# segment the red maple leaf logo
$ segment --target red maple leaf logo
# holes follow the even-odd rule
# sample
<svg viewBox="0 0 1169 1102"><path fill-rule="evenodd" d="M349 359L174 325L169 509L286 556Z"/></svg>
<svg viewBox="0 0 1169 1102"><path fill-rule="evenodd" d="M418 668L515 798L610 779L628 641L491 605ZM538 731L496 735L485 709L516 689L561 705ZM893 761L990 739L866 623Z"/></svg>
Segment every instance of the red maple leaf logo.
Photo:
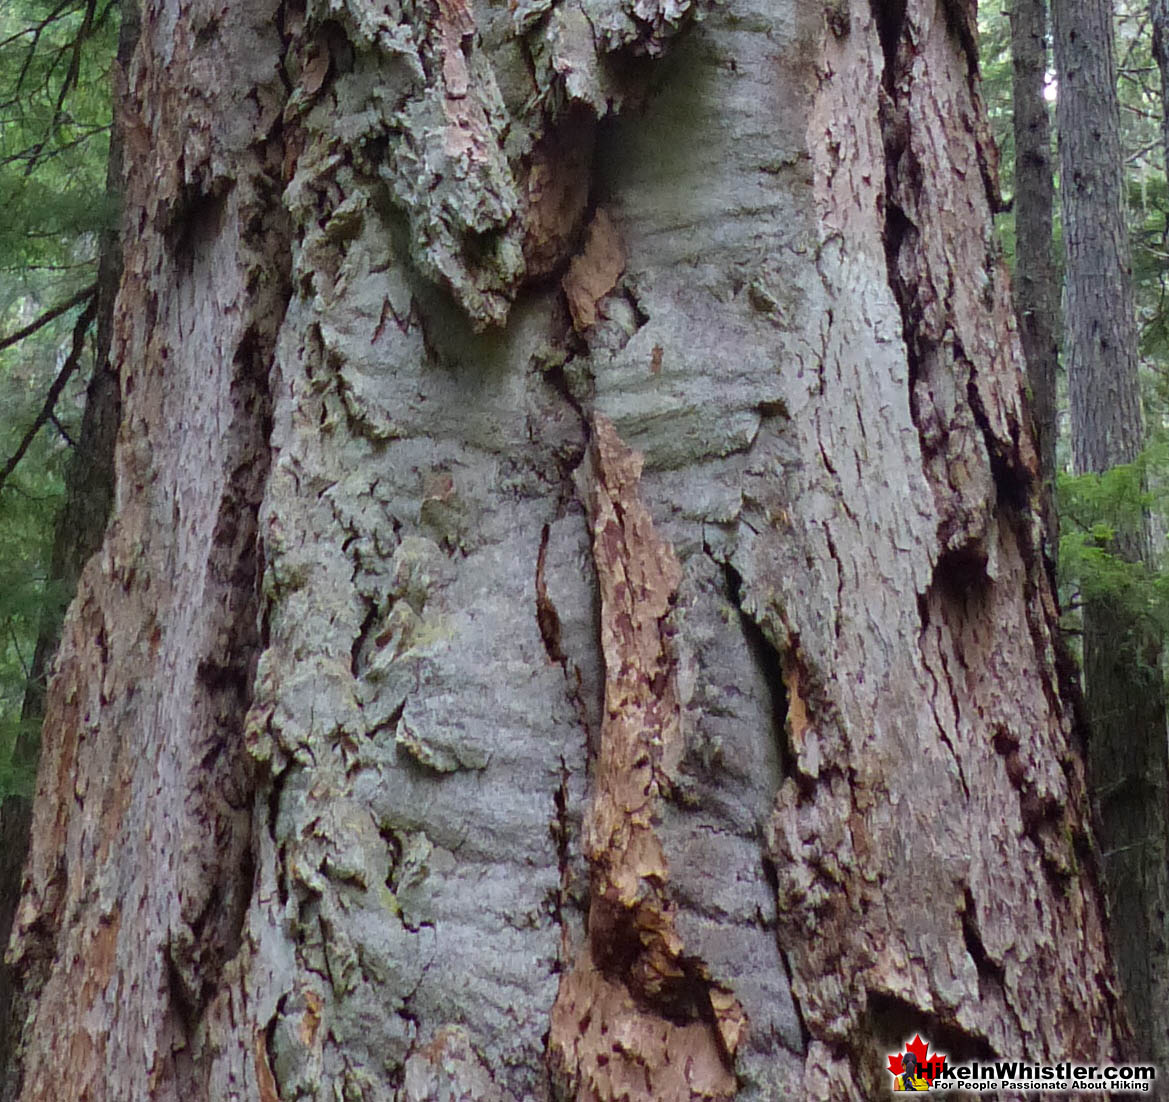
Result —
<svg viewBox="0 0 1169 1102"><path fill-rule="evenodd" d="M928 1061L929 1051L928 1044L921 1039L920 1035L916 1035L914 1041L907 1045L907 1051L913 1054L916 1059L919 1068L924 1068Z"/></svg>
<svg viewBox="0 0 1169 1102"><path fill-rule="evenodd" d="M926 1079L931 1085L936 1077L942 1074L945 1062L945 1056L938 1054L930 1055L928 1044L918 1034L906 1047L906 1051L913 1056L916 1062L915 1075ZM905 1073L903 1053L888 1056L888 1070L895 1077L901 1076Z"/></svg>

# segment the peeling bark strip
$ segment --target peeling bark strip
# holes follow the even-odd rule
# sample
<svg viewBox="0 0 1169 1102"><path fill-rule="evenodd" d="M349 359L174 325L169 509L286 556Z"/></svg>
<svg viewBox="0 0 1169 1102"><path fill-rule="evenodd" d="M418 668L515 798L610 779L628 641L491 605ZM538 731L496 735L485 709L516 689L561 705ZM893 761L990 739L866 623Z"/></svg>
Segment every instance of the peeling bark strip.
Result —
<svg viewBox="0 0 1169 1102"><path fill-rule="evenodd" d="M670 871L655 826L655 809L682 754L680 707L669 616L683 574L671 547L655 533L652 518L637 494L643 457L626 446L606 417L595 417L593 463L587 499L602 606L601 635L606 674L604 717L592 801L584 823L583 848L592 870L587 940L560 988L553 1012L550 1046L554 1066L580 1099L652 1098L661 1100L732 1097L736 1090L733 1056L746 1033L746 1016L733 994L712 980L703 961L686 957L667 889Z"/></svg>
<svg viewBox="0 0 1169 1102"><path fill-rule="evenodd" d="M598 209L590 226L583 250L571 263L562 281L575 327L578 331L585 331L597 321L597 303L614 288L624 269L626 261L622 244L610 217L603 209Z"/></svg>

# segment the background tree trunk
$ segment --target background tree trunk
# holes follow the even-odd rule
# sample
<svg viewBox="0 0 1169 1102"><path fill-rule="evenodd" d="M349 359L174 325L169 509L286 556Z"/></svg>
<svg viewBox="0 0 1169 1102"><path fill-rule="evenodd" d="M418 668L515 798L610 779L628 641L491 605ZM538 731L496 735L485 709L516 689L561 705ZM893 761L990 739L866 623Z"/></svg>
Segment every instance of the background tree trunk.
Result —
<svg viewBox="0 0 1169 1102"><path fill-rule="evenodd" d="M121 242L118 227L112 227L102 235L99 247L94 355L80 431L66 470L64 503L56 523L48 574L51 584L67 595L75 593L83 565L100 547L114 499L114 447L121 412L117 365L111 361L114 309L121 273ZM0 801L0 947L8 944L20 891L22 870L29 851L32 803L25 795L15 794ZM20 1094L19 1051L21 1029L29 1008L27 996L7 962L0 961L0 1102L11 1102ZM54 599L42 616L22 708L22 720L39 721L44 717L46 685L52 661L59 645L62 625L61 605ZM128 65L138 35L138 12L134 3L124 0L121 9L117 65ZM121 130L115 127L111 139L107 179L110 192L117 195L124 171ZM14 764L30 769L36 764L40 741L28 727L15 747Z"/></svg>
<svg viewBox="0 0 1169 1102"><path fill-rule="evenodd" d="M1045 0L1015 0L1010 14L1011 30L1013 128L1016 152L1014 197L1016 262L1013 282L1015 312L1028 371L1042 480L1049 490L1042 499L1049 554L1057 559L1059 535L1054 493L1058 428L1056 413L1058 354L1057 339L1060 284L1053 254L1054 181L1050 119L1045 94L1048 62L1047 39L1047 5Z"/></svg>
<svg viewBox="0 0 1169 1102"><path fill-rule="evenodd" d="M1073 459L1077 473L1099 473L1136 460L1144 444L1128 234L1124 217L1123 172L1110 0L1070 0L1053 8L1059 93L1057 113L1061 166L1061 193L1066 261L1066 348ZM1169 1061L1169 845L1169 759L1160 637L1156 627L1113 601L1087 600L1084 611L1084 683L1091 736L1087 753L1089 785L1097 809L1112 916L1112 944L1140 1050L1160 1065ZM1149 562L1148 525L1137 523L1119 531L1110 550L1132 562Z"/></svg>
<svg viewBox="0 0 1169 1102"><path fill-rule="evenodd" d="M171 4L148 4L122 114L129 156L126 255L116 334L126 408L118 453L118 515L72 609L53 686L30 860L11 953L33 991L23 1098L262 1099L869 1099L889 1085L884 1060L918 1030L956 1058L994 1052L1110 1060L1123 1046L1079 760L1056 666L1054 607L1042 560L1036 456L986 198L994 168L975 94L970 26L932 0L876 7L744 0L696 13L691 3L462 5L454 1L412 7Z"/></svg>
<svg viewBox="0 0 1169 1102"><path fill-rule="evenodd" d="M1152 32L1153 54L1158 66L1161 78L1162 110L1162 129L1167 169L1169 173L1169 0L1149 0L1149 9Z"/></svg>

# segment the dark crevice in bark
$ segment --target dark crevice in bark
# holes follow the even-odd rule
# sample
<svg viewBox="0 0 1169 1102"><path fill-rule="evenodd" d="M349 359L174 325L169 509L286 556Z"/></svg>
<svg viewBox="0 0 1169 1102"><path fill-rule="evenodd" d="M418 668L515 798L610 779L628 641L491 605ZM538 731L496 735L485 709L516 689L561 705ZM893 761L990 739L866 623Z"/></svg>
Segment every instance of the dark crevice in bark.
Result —
<svg viewBox="0 0 1169 1102"><path fill-rule="evenodd" d="M842 613L845 582L842 561L831 533L831 525L825 524L823 529L827 548L836 570L837 581L836 594L836 613L834 619L833 631L835 639L839 641L843 630Z"/></svg>
<svg viewBox="0 0 1169 1102"><path fill-rule="evenodd" d="M600 125L590 109L574 101L559 117L548 121L540 139L522 161L521 175L526 176L530 207L526 215L527 230L523 246L527 269L522 290L556 285L564 274L572 258L583 242L586 230L595 212L598 200L597 159L595 155Z"/></svg>
<svg viewBox="0 0 1169 1102"><path fill-rule="evenodd" d="M967 953L977 966L981 980L988 979L993 982L1001 989L1004 984L1005 971L1002 964L991 959L983 943L981 934L979 930L975 902L971 891L967 887L964 898L964 907L961 913L963 934Z"/></svg>
<svg viewBox="0 0 1169 1102"><path fill-rule="evenodd" d="M1013 426L1014 438L1009 444L999 439L990 424L976 380L977 368L965 358L960 344L955 342L955 358L968 366L967 400L986 447L999 511L1011 511L1015 527L1019 526L1017 518L1033 506L1034 479L1021 459L1018 446L1019 426Z"/></svg>
<svg viewBox="0 0 1169 1102"><path fill-rule="evenodd" d="M205 245L220 236L227 209L227 196L235 182L217 179L210 191L202 191L193 183L178 199L167 215L165 227L171 254L180 265L185 265L188 275L197 256Z"/></svg>
<svg viewBox="0 0 1169 1102"><path fill-rule="evenodd" d="M384 844L388 858L387 872L385 880L385 885L391 892L396 893L400 884L401 864L403 852L403 846L401 838L397 830L391 825L384 823L379 825L378 832Z"/></svg>
<svg viewBox="0 0 1169 1102"><path fill-rule="evenodd" d="M995 1058L996 1053L985 1038L974 1035L941 1016L924 1012L918 1007L894 995L870 990L867 995L867 1009L871 1032L876 1040L887 1047L885 1051L892 1053L907 1039L918 1035L928 1040L931 1051L946 1053L948 1064Z"/></svg>
<svg viewBox="0 0 1169 1102"><path fill-rule="evenodd" d="M1099 880L1099 861L1092 853L1092 843L1082 826L1070 817L1067 805L1052 794L1039 792L1023 755L1019 734L999 725L993 736L993 748L1003 760L1007 775L1018 796L1020 815L1025 835L1031 839L1040 855L1045 874L1051 879L1058 890L1062 890L1075 873L1076 862L1086 862ZM1071 849L1063 844L1065 832ZM1071 784L1075 784L1075 777L1068 777Z"/></svg>
<svg viewBox="0 0 1169 1102"><path fill-rule="evenodd" d="M542 529L540 545L538 551L535 581L536 603L536 617L545 650L550 661L560 665L567 675L566 656L561 645L561 626L559 616L555 607L548 595L545 578L545 563L550 532L550 525L545 524Z"/></svg>
<svg viewBox="0 0 1169 1102"><path fill-rule="evenodd" d="M257 1034L256 1043L261 1049L257 1061L257 1072L260 1079L261 1102L271 1102L266 1090L270 1088L271 1098L279 1102L279 1097L273 1071L276 1064L276 1030L281 1017L280 1006L277 1011Z"/></svg>
<svg viewBox="0 0 1169 1102"><path fill-rule="evenodd" d="M882 93L879 112L885 155L886 178L883 199L884 226L882 235L885 251L887 280L900 313L907 360L907 380L911 417L918 429L923 451L928 455L931 449L924 436L918 401L918 385L922 372L922 357L917 338L917 323L912 292L905 285L900 273L899 259L903 249L913 250L916 246L917 228L898 200L901 184L898 173L908 142L904 108L895 101L890 80L889 90ZM893 62L887 53L886 76L892 71Z"/></svg>
<svg viewBox="0 0 1169 1102"><path fill-rule="evenodd" d="M892 91L896 76L896 64L907 7L907 0L870 0L870 5L876 24L885 62L883 78L886 90Z"/></svg>
<svg viewBox="0 0 1169 1102"><path fill-rule="evenodd" d="M988 562L988 550L985 537L976 539L943 552L935 563L931 584L947 602L960 605L983 597L987 586L992 584L987 572Z"/></svg>
<svg viewBox="0 0 1169 1102"><path fill-rule="evenodd" d="M350 663L350 672L355 679L359 678L362 674L365 663L363 653L372 631L379 621L379 609L373 602L367 601L367 611L358 632L354 637L351 648Z"/></svg>
<svg viewBox="0 0 1169 1102"><path fill-rule="evenodd" d="M291 765L277 772L270 771L266 785L259 790L256 807L260 807L262 801L265 813L264 821L275 850L279 855L278 867L284 868L284 848L280 843L277 832L277 826L283 790L291 769L296 767ZM282 874L276 877L277 894L282 907L287 903L289 893L286 879Z"/></svg>
<svg viewBox="0 0 1169 1102"><path fill-rule="evenodd" d="M722 569L725 581L727 598L738 613L741 629L750 652L758 669L762 672L769 696L774 736L780 755L780 767L783 775L792 775L795 764L795 756L790 741L788 727L789 698L783 675L783 657L751 615L744 609L742 598L743 578L731 563L715 558L707 547L707 553Z"/></svg>
<svg viewBox="0 0 1169 1102"><path fill-rule="evenodd" d="M962 581L969 569L974 571L974 584L980 585L985 582L985 559L968 564L962 556L958 556L958 565L947 563L949 556L943 556L935 568L930 587L916 598L921 625L919 637L919 651L931 627L930 602L935 593L957 610L961 609L966 598L967 588ZM941 681L944 680L953 713L955 730L961 725L961 700L946 658L940 647L938 652L942 667L940 676L930 661L923 663L934 685L935 696L941 689ZM970 798L970 790L962 765L962 756L958 753L947 726L938 714L935 703L931 699L931 709L939 739L951 754L966 798Z"/></svg>
<svg viewBox="0 0 1169 1102"><path fill-rule="evenodd" d="M1005 966L991 958L984 944L978 922L976 902L968 886L964 894L964 904L961 912L962 932L967 953L978 970L980 992L985 1002L987 985L993 985L997 997L995 1001L1000 1002L1008 1008L1019 1035L1026 1035L1026 1026L1008 995L1009 988Z"/></svg>
<svg viewBox="0 0 1169 1102"><path fill-rule="evenodd" d="M945 725L940 720L935 709L931 708L933 712L940 740L950 753L955 764L964 795L968 801L971 793L962 764L962 757L957 751L952 738ZM960 722L959 697L949 670L943 657L943 673L950 698L955 721L956 729ZM936 677L932 668L928 671L937 684Z"/></svg>
<svg viewBox="0 0 1169 1102"><path fill-rule="evenodd" d="M566 934L564 911L569 902L570 872L573 832L569 809L568 783L570 771L562 755L560 762L560 781L553 793L554 814L549 826L557 851L559 878L553 902L553 919L561 930L562 938ZM558 958L553 964L552 971L559 974L563 969L566 963Z"/></svg>
<svg viewBox="0 0 1169 1102"><path fill-rule="evenodd" d="M640 1009L678 1025L701 1021L713 1027L716 1020L710 997L711 982L707 968L701 960L683 955L672 960L676 972L670 977L658 977L652 987L640 982L645 952L644 931L639 924L639 915L626 909L608 906L602 900L594 899L589 911L589 925L594 961L599 970L611 981L624 986ZM719 1030L711 1029L717 1038Z"/></svg>
<svg viewBox="0 0 1169 1102"><path fill-rule="evenodd" d="M571 470L561 472L566 477L579 466L584 457L590 435L589 416L584 405L591 404L593 384L591 372L586 375L587 385L583 394L578 394L574 379L570 378L568 371L578 357L584 362L587 355L587 348L577 334L567 332L564 336L565 348L560 350L564 358L560 362L547 365L543 371L543 377L549 385L569 406L580 420L582 428L582 444L580 453L571 464Z"/></svg>
<svg viewBox="0 0 1169 1102"><path fill-rule="evenodd" d="M370 728L367 732L370 737L385 732L392 736L397 730L399 722L403 716L408 697L400 702L383 722L374 727Z"/></svg>

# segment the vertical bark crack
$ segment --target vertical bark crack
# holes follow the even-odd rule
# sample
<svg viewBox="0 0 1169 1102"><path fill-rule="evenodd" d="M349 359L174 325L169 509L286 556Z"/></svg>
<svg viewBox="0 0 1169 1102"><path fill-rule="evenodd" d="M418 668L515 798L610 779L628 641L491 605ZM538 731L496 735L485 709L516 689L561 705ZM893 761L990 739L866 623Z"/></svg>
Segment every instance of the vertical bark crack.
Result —
<svg viewBox="0 0 1169 1102"><path fill-rule="evenodd" d="M656 532L638 490L642 458L623 444L609 420L596 416L587 493L594 556L602 602L602 647L605 663L605 708L591 804L584 823L583 848L591 870L588 932L570 971L563 977L552 1015L548 1057L558 1089L581 1100L653 1099L678 1100L731 1098L735 1091L734 1056L746 1033L746 1015L730 990L711 976L705 962L687 953L676 925L676 906L668 893L669 868L656 828L656 805L671 789L671 775L682 755L681 721L670 615L682 574L672 549Z"/></svg>

